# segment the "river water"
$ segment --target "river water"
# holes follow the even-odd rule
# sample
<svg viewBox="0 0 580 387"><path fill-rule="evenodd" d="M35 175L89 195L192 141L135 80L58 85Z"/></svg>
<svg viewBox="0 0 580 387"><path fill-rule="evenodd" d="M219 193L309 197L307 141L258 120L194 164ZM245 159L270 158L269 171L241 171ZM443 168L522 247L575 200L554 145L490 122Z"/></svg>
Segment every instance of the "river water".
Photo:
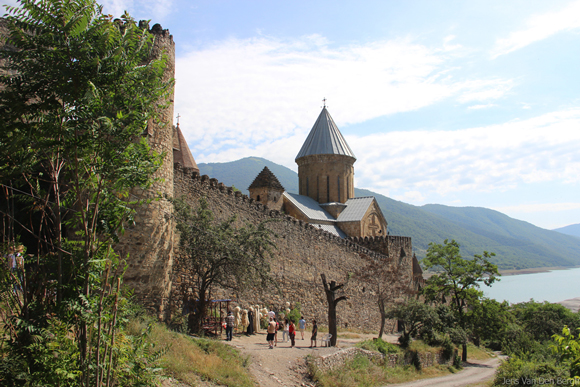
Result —
<svg viewBox="0 0 580 387"><path fill-rule="evenodd" d="M482 285L480 289L483 290L486 297L493 298L499 301L505 300L511 303L527 302L531 299L540 302L547 301L553 303L573 298L580 297L580 267L566 270L556 270L548 272L529 274L502 276L500 281L495 283L490 287Z"/></svg>

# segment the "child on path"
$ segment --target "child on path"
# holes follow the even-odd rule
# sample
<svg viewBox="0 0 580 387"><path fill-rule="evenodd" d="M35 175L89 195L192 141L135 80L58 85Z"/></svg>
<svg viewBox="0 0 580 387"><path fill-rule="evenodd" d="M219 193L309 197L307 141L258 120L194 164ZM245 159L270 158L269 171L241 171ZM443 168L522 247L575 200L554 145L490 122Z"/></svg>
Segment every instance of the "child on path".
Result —
<svg viewBox="0 0 580 387"><path fill-rule="evenodd" d="M301 333L301 337L303 341L304 339L304 334L305 330L306 322L303 316L301 316L299 322L299 328Z"/></svg>
<svg viewBox="0 0 580 387"><path fill-rule="evenodd" d="M291 343L291 348L294 348L295 344L295 337L296 331L294 323L291 319L289 322L289 335Z"/></svg>

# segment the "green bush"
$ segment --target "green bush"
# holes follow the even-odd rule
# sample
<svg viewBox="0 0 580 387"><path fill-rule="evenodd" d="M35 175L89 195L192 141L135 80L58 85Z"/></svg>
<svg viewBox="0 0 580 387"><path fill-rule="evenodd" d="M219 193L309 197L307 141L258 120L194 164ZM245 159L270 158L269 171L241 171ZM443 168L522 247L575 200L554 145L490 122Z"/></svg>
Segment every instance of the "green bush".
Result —
<svg viewBox="0 0 580 387"><path fill-rule="evenodd" d="M393 344L386 342L380 338L374 338L376 339L362 341L357 344L357 347L371 351L379 352L385 355L392 353L400 353L400 348Z"/></svg>
<svg viewBox="0 0 580 387"><path fill-rule="evenodd" d="M294 307L288 314L286 317L290 320L294 322L294 324L297 324L301 316L301 304L298 302L297 301Z"/></svg>
<svg viewBox="0 0 580 387"><path fill-rule="evenodd" d="M449 336L445 335L442 343L441 343L443 359L447 361L453 357L455 351L455 347L452 341Z"/></svg>
<svg viewBox="0 0 580 387"><path fill-rule="evenodd" d="M565 380L569 376L567 370L563 365L557 364L554 360L546 362L537 362L524 360L514 356L501 364L496 373L493 386L502 386L506 385L508 380L513 385L524 385L529 384L534 380L538 385L540 381L544 384L557 384L557 380Z"/></svg>
<svg viewBox="0 0 580 387"><path fill-rule="evenodd" d="M463 368L461 358L462 357L458 354L454 356L453 361L453 366L457 369L461 369Z"/></svg>

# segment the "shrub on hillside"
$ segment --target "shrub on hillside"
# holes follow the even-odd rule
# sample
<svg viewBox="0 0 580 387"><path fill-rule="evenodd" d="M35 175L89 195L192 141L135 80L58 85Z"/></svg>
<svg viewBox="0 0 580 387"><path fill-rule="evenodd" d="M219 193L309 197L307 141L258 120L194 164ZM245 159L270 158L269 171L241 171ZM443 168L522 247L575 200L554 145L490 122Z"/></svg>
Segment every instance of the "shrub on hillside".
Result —
<svg viewBox="0 0 580 387"><path fill-rule="evenodd" d="M506 384L517 385L528 385L533 383L538 384L557 384L558 380L566 380L569 376L566 368L554 361L538 362L524 360L514 356L501 364L496 373L493 386L505 386Z"/></svg>
<svg viewBox="0 0 580 387"><path fill-rule="evenodd" d="M376 338L371 340L367 340L360 342L355 346L366 350L379 352L385 355L391 353L396 353L400 352L400 348L396 345L386 342L380 338Z"/></svg>

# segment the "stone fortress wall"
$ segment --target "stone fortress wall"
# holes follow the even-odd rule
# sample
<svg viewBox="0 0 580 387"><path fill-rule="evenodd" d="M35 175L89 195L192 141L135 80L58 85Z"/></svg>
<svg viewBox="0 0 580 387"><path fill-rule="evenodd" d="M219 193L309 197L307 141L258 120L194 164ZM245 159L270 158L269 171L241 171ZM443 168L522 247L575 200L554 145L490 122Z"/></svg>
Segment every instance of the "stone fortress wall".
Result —
<svg viewBox="0 0 580 387"><path fill-rule="evenodd" d="M337 305L339 326L356 327L362 329L378 329L380 318L374 292L369 285L358 280L355 274L363 270L367 258L385 260L398 263L402 269L400 280L410 284L412 273L412 248L409 237L363 238L369 246L382 245L382 250L389 253L388 257L348 239L342 239L278 211L269 209L245 195L205 175L201 176L191 170L185 170L176 164L174 173L175 185L174 197L184 197L195 207L200 197L206 197L211 210L218 219L224 220L235 213L240 224L248 222L255 224L272 219L267 225L277 235L275 242L277 247L270 262L271 273L281 290L281 295L273 287L269 289L248 289L247 293L233 304L246 308L256 304L281 310L287 302L300 302L304 316L308 319L314 318L322 324L327 324L327 303L320 275L324 273L328 279L343 283L351 275L344 292L350 299ZM192 277L184 270L185 257L175 250L174 257L172 284L168 319L182 311L184 297L191 288ZM214 292L214 299L236 297L223 291Z"/></svg>
<svg viewBox="0 0 580 387"><path fill-rule="evenodd" d="M279 285L281 294L274 289L248 289L246 296L234 302L244 308L257 304L268 307L283 308L286 302L300 302L304 316L308 319L314 318L324 325L327 321L327 303L320 276L323 272L329 281L345 282L349 275L359 272L364 266L365 259L380 259L399 263L403 269L400 281L409 283L412 273L412 247L410 237L395 237L342 239L317 229L305 222L271 209L207 176L202 176L173 162L173 103L159 111L163 124L150 123L147 130L148 141L154 150L165 154L164 164L154 177L159 179L150 190L133 192L139 197L149 199L158 198L138 210L133 225L128 226L122 240L116 247L121 256L129 256L124 282L126 286L133 288L139 301L160 319L167 321L182 311L184 296L189 295L192 279L184 268L185 257L177 250L178 241L172 216L172 205L166 198L185 196L191 205L196 206L201 197L206 197L210 207L217 219L224 220L235 213L240 224L250 222L255 224L272 219L268 226L277 234L275 241L277 247L270 262L271 273ZM379 315L373 290L352 275L343 291L350 299L338 304L338 324L364 329L376 329L379 325ZM167 54L167 65L164 80L173 79L175 69L175 44L169 32L157 24L150 30L156 39L152 55ZM5 21L0 18L0 45L4 44L6 33ZM234 295L219 290L213 295L223 298L234 298Z"/></svg>
<svg viewBox="0 0 580 387"><path fill-rule="evenodd" d="M121 257L129 256L124 284L134 289L142 304L155 313L159 319L164 319L166 305L168 301L172 275L174 231L175 225L171 216L173 205L167 200L173 196L173 145L174 141L173 130L173 92L170 93L169 102L163 101L159 111L159 122L148 122L146 134L151 149L164 155L163 163L153 177L155 181L149 190L135 190L134 195L142 199L153 200L148 204L139 208L135 217L135 224L127 226L123 237L116 247ZM175 44L168 30L156 23L149 31L155 38L151 53L152 58L166 56L166 67L163 77L164 82L172 81L175 73ZM140 22L140 27L146 27L146 22Z"/></svg>

